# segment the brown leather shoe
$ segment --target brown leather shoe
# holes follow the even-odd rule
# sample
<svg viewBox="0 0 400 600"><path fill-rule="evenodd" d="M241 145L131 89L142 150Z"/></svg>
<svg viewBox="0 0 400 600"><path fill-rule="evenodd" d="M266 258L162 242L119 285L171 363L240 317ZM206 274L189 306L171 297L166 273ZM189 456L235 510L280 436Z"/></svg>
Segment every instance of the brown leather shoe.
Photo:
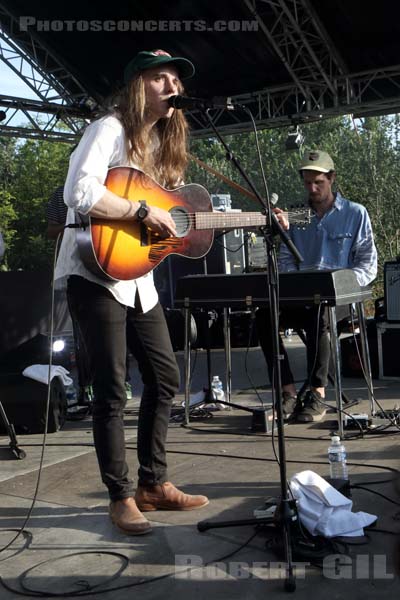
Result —
<svg viewBox="0 0 400 600"><path fill-rule="evenodd" d="M141 511L168 510L192 510L206 506L209 502L208 497L201 495L189 495L178 489L170 482L166 482L162 484L151 486L138 486L135 496L136 502Z"/></svg>
<svg viewBox="0 0 400 600"><path fill-rule="evenodd" d="M135 502L134 498L130 497L125 500L120 500L110 503L109 511L111 520L116 527L123 533L127 535L142 535L151 532L151 525L147 519L142 515Z"/></svg>

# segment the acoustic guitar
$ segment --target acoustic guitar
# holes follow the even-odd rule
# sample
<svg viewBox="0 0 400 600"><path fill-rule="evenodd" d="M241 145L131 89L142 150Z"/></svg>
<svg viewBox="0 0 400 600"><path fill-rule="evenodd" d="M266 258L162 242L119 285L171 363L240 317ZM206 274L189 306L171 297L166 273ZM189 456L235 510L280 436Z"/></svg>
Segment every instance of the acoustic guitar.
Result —
<svg viewBox="0 0 400 600"><path fill-rule="evenodd" d="M81 215L85 229L77 229L77 241L81 257L86 267L99 277L111 280L126 280L135 279L148 273L169 255L175 254L194 259L201 258L207 254L213 243L214 231L241 228L248 228L266 225L266 217L259 212L223 212L213 211L210 195L204 187L198 184L187 184L173 190L167 190L141 171L130 167L117 167L109 169L105 184L107 189L122 197L132 201L146 200L148 206L156 206L170 212L176 224L177 236L164 239L150 231L144 224L133 220L105 220ZM309 221L309 210L296 211L295 225L305 226Z"/></svg>

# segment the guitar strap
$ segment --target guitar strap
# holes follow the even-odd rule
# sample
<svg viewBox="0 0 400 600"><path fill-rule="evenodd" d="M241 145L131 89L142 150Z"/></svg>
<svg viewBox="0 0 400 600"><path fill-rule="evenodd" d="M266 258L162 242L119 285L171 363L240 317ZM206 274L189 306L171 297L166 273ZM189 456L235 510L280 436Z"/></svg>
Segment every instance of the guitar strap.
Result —
<svg viewBox="0 0 400 600"><path fill-rule="evenodd" d="M217 177L222 181L229 185L229 186L250 198L254 200L258 200L253 193L247 189L233 181L218 171L208 165L193 155L189 153L189 158L196 163L205 170Z"/></svg>

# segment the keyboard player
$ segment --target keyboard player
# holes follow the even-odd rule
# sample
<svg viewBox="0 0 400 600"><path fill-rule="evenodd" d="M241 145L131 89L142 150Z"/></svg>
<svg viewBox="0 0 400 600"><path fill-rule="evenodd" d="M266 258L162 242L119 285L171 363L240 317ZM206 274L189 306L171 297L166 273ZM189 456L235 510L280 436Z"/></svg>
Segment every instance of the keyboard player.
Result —
<svg viewBox="0 0 400 600"><path fill-rule="evenodd" d="M332 189L336 176L333 160L327 153L319 150L305 152L299 171L313 214L311 222L305 229L293 228L289 229L289 234L305 261L297 266L292 255L285 245L281 244L279 259L279 271L286 272L301 270L326 270L348 268L354 270L360 286L365 286L372 282L377 273L377 254L370 219L364 206L350 201ZM323 402L328 381L328 372L330 355L329 332L329 317L327 307L314 305L301 307L280 309L280 327L287 328L304 329L307 339L307 363L309 388L303 400L298 399L295 385L286 350L280 337L281 370L283 411L284 419L291 417L300 422L312 422L321 420L327 411ZM260 308L257 312L257 323L261 347L266 359L270 379L272 383L273 355L269 309ZM338 306L336 310L338 322L348 316L348 306Z"/></svg>

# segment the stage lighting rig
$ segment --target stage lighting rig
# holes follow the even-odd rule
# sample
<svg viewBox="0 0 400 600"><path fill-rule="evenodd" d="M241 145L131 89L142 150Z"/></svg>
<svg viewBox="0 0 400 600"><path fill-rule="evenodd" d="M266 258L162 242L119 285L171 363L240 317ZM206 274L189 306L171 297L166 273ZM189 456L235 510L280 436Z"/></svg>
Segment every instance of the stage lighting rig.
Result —
<svg viewBox="0 0 400 600"><path fill-rule="evenodd" d="M305 139L298 125L288 132L288 136L285 143L285 150L300 150L303 144Z"/></svg>

